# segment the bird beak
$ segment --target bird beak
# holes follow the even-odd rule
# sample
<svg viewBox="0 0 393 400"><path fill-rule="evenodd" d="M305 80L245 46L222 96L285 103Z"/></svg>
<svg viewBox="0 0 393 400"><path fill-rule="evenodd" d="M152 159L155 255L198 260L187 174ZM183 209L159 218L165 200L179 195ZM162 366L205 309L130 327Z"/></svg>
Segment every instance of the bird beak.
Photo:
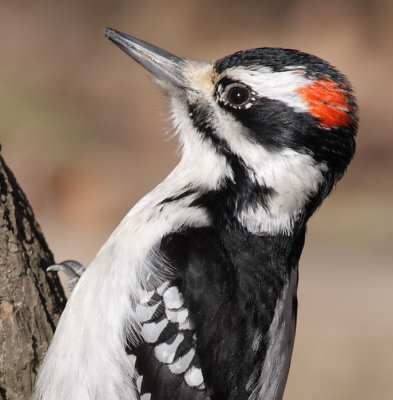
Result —
<svg viewBox="0 0 393 400"><path fill-rule="evenodd" d="M159 83L169 84L175 87L182 88L186 88L186 83L182 73L182 68L187 61L172 54L153 45L129 35L110 28L105 28L104 35L122 50L154 75L158 79Z"/></svg>

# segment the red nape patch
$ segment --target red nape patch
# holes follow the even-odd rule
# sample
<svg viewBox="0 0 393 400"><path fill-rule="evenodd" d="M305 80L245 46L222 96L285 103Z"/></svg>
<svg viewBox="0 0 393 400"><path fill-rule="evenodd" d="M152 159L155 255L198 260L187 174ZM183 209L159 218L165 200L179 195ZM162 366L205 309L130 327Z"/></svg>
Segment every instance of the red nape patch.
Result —
<svg viewBox="0 0 393 400"><path fill-rule="evenodd" d="M330 79L326 78L313 81L310 85L297 89L298 93L302 96L309 106L311 114L320 120L320 125L326 128L331 128L349 125L351 118L347 112L350 111L347 100L347 94L344 87Z"/></svg>

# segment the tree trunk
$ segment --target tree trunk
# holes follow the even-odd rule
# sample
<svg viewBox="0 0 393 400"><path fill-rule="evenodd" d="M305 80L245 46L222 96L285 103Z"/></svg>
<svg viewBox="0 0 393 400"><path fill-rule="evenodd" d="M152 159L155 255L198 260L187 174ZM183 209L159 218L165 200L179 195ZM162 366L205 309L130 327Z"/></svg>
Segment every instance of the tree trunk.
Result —
<svg viewBox="0 0 393 400"><path fill-rule="evenodd" d="M6 165L0 155L0 399L15 400L24 400L28 399L32 391L38 368L51 339L62 310L66 303L66 298L58 277L54 274L47 274L44 269L54 263L53 256L34 217L32 210L25 196L12 173Z"/></svg>

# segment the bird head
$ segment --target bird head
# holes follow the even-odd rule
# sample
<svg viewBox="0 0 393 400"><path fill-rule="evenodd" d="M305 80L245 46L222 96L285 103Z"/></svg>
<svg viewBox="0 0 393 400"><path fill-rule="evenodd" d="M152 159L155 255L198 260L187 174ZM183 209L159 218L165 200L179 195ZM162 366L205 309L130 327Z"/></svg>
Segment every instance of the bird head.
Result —
<svg viewBox="0 0 393 400"><path fill-rule="evenodd" d="M226 205L242 224L252 231L289 233L297 219L306 220L321 203L344 173L355 151L355 137L357 130L357 106L348 80L336 69L318 57L295 50L279 48L259 48L236 52L213 63L197 61L179 57L134 37L106 27L105 36L153 74L159 84L169 95L174 123L180 137L183 155L181 163L184 171L192 171L193 178L187 186L194 185L209 194L204 200L214 206L218 201Z"/></svg>

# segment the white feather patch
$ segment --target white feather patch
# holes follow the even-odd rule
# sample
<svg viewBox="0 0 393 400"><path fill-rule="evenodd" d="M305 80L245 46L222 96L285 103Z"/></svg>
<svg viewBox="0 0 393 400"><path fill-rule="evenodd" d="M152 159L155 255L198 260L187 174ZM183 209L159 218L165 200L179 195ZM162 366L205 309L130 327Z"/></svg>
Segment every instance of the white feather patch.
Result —
<svg viewBox="0 0 393 400"><path fill-rule="evenodd" d="M263 66L258 68L254 68L234 67L225 71L225 75L235 80L239 80L249 86L261 97L266 97L273 100L281 101L298 112L308 112L308 106L303 100L297 90L310 84L310 81L305 77L303 73L300 73L295 70L291 70L276 72L269 67Z"/></svg>
<svg viewBox="0 0 393 400"><path fill-rule="evenodd" d="M138 304L136 307L136 313L138 320L142 323L151 319L154 313L157 309L160 304L161 303L158 303L151 306L142 305Z"/></svg>
<svg viewBox="0 0 393 400"><path fill-rule="evenodd" d="M175 374L179 374L183 373L189 368L190 364L193 359L195 354L195 351L192 347L186 354L178 359L173 363L168 366L170 371Z"/></svg>
<svg viewBox="0 0 393 400"><path fill-rule="evenodd" d="M202 372L200 368L192 367L186 372L184 378L187 384L191 387L196 387L200 386L203 382L203 377Z"/></svg>
<svg viewBox="0 0 393 400"><path fill-rule="evenodd" d="M143 293L140 299L140 303L143 304L148 303L151 298L154 294L154 291L147 291Z"/></svg>
<svg viewBox="0 0 393 400"><path fill-rule="evenodd" d="M187 319L184 323L180 323L179 325L179 329L182 330L193 330L195 326L194 325L190 319Z"/></svg>
<svg viewBox="0 0 393 400"><path fill-rule="evenodd" d="M136 382L138 393L142 392L141 391L142 384L143 378L143 376L141 375L137 378Z"/></svg>
<svg viewBox="0 0 393 400"><path fill-rule="evenodd" d="M157 291L158 294L162 296L165 291L168 287L169 285L169 281L165 281L163 284L158 287L156 291Z"/></svg>
<svg viewBox="0 0 393 400"><path fill-rule="evenodd" d="M184 301L183 297L176 286L173 286L164 292L163 297L164 302L167 309L177 309L183 306Z"/></svg>
<svg viewBox="0 0 393 400"><path fill-rule="evenodd" d="M188 317L188 310L184 308L185 309L175 310L169 310L167 309L165 310L167 318L172 322L176 323L183 324L185 323Z"/></svg>
<svg viewBox="0 0 393 400"><path fill-rule="evenodd" d="M141 335L146 342L149 343L155 343L164 329L168 324L168 319L164 319L157 323L153 322L149 323L145 323L142 327L141 331Z"/></svg>
<svg viewBox="0 0 393 400"><path fill-rule="evenodd" d="M130 361L132 366L135 367L136 360L136 356L132 354L130 354L129 357Z"/></svg>
<svg viewBox="0 0 393 400"><path fill-rule="evenodd" d="M169 364L173 362L176 352L177 349L180 344L183 340L185 336L181 333L179 333L171 344L163 343L159 345L154 348L154 353L157 359L161 362L167 364Z"/></svg>

